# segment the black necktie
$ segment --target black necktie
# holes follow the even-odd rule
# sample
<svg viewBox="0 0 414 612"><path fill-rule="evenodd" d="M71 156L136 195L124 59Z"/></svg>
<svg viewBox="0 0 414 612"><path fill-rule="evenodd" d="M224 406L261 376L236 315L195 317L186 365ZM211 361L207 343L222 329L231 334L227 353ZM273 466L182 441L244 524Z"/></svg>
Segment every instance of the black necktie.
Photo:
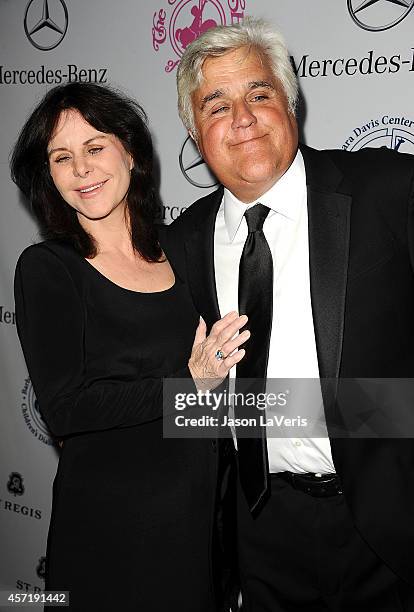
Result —
<svg viewBox="0 0 414 612"><path fill-rule="evenodd" d="M244 346L246 353L243 359L237 366L236 393L250 394L264 393L266 386L266 377L272 321L273 283L273 265L271 252L263 231L263 224L269 212L269 208L259 203L246 211L245 216L248 227L248 234L240 260L238 297L240 314L246 314L249 318L246 327L251 331L251 336ZM245 428L236 428L240 481L250 509L254 513L264 500L268 485L268 462L265 429L259 422L259 411L249 406L243 406L241 410L236 403L234 416L242 418L256 416L258 426L250 428L248 434Z"/></svg>

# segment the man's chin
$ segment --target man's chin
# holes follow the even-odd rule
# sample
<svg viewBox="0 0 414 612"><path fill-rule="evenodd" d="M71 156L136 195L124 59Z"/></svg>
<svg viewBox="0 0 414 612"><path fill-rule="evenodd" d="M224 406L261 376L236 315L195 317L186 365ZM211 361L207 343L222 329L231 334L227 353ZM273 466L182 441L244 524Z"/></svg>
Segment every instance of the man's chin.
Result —
<svg viewBox="0 0 414 612"><path fill-rule="evenodd" d="M247 204L250 203L259 198L270 189L277 180L277 178L273 174L264 176L255 174L253 174L241 176L237 184L229 185L223 185L226 187L241 201Z"/></svg>
<svg viewBox="0 0 414 612"><path fill-rule="evenodd" d="M243 181L248 184L254 185L258 187L262 186L266 190L270 188L276 181L278 177L277 176L274 166L270 167L252 167L248 168L245 172L240 171L240 175Z"/></svg>

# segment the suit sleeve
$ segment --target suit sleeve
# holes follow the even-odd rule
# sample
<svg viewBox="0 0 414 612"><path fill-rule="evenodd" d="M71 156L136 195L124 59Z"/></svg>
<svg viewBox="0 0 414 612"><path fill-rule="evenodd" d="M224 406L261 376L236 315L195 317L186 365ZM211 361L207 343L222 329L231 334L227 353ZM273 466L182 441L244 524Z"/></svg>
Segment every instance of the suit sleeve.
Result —
<svg viewBox="0 0 414 612"><path fill-rule="evenodd" d="M15 277L15 298L17 330L41 413L52 433L59 438L78 433L95 431L141 424L163 416L163 387L161 378L140 378L134 381L102 380L89 383L86 376L85 351L85 307L69 271L59 257L42 247L29 247L18 260ZM186 367L170 376L184 378L191 377Z"/></svg>

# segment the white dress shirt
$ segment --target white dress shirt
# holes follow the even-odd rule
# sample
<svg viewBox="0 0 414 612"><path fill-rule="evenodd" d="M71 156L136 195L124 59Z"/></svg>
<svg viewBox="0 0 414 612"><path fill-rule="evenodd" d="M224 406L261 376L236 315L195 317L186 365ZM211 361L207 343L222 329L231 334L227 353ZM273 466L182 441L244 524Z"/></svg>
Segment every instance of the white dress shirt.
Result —
<svg viewBox="0 0 414 612"><path fill-rule="evenodd" d="M319 375L310 293L307 197L305 168L302 155L299 150L292 165L271 189L254 202L247 205L238 200L232 193L225 189L223 198L216 220L214 246L214 257L217 292L221 316L238 309L238 275L240 258L247 235L247 224L243 213L259 201L271 209L264 223L263 230L271 251L274 265L273 302L273 321L271 333L267 377L274 379L283 378L318 379ZM335 473L323 410L319 381L317 391L320 402L323 428L327 436L315 438L267 438L270 472L290 471L295 472ZM286 416L296 416L301 414L301 406L290 407L291 415L286 412ZM235 366L229 375L235 377Z"/></svg>

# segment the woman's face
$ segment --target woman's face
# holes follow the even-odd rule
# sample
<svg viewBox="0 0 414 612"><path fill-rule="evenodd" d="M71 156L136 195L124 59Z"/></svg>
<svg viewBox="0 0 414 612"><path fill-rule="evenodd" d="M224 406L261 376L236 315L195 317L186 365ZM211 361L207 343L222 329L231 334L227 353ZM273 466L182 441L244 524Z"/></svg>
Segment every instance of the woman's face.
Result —
<svg viewBox="0 0 414 612"><path fill-rule="evenodd" d="M93 127L75 110L62 111L55 131L49 143L48 150L50 172L54 183L64 200L77 211L80 221L84 218L91 220L103 219L114 213L114 211L123 212L125 208L125 199L130 181L130 171L133 166L133 159L114 135L100 132Z"/></svg>

